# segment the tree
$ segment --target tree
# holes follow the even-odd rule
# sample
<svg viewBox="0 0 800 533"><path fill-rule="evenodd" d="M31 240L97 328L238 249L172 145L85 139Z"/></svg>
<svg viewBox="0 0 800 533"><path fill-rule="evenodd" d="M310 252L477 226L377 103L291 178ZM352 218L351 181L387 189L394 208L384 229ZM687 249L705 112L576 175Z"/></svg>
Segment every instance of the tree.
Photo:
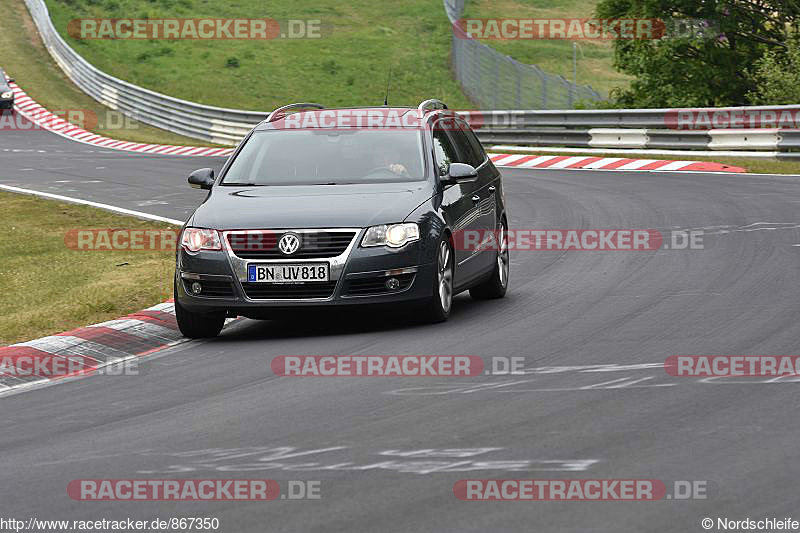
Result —
<svg viewBox="0 0 800 533"><path fill-rule="evenodd" d="M646 40L616 40L614 46L614 63L616 68L636 77L629 89L616 89L611 95L624 107L682 107L748 105L750 94L758 90L750 70L770 49L782 49L791 34L796 34L800 28L800 0L600 0L596 8L598 18L656 18L666 22L665 38ZM687 35L675 32L674 22L684 19L698 20L703 26L703 34Z"/></svg>
<svg viewBox="0 0 800 533"><path fill-rule="evenodd" d="M796 104L800 103L800 37L795 36L788 41L786 50L770 49L757 61L752 76L757 87L747 95L750 102L754 105L777 105Z"/></svg>

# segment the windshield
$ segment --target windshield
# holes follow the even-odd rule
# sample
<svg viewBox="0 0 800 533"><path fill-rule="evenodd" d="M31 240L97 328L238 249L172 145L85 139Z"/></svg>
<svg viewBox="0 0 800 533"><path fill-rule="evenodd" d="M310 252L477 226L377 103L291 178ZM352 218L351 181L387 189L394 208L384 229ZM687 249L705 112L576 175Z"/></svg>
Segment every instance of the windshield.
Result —
<svg viewBox="0 0 800 533"><path fill-rule="evenodd" d="M254 132L231 165L222 181L223 185L262 185L267 186L328 184L332 185L366 183L420 181L425 180L421 131L415 130L338 129L334 130L309 129L305 130L275 130Z"/></svg>

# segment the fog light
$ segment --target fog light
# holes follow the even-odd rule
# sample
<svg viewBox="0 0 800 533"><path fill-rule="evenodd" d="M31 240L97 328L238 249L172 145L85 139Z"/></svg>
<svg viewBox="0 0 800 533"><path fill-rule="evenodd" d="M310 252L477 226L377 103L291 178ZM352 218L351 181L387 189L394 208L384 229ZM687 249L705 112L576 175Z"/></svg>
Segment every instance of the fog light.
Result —
<svg viewBox="0 0 800 533"><path fill-rule="evenodd" d="M202 289L201 283L197 282L193 282L191 286L191 289L194 294L200 294Z"/></svg>
<svg viewBox="0 0 800 533"><path fill-rule="evenodd" d="M385 283L385 285L388 289L392 290L396 290L400 287L400 283L398 279L393 277L388 279Z"/></svg>

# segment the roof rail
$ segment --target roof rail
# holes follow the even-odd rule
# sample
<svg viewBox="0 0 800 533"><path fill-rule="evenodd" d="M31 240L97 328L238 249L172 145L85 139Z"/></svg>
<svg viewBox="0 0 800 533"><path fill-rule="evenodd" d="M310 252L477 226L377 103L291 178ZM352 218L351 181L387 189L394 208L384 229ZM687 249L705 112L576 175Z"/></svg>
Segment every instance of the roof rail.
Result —
<svg viewBox="0 0 800 533"><path fill-rule="evenodd" d="M315 103L293 103L278 108L271 112L267 118L265 122L270 122L280 113L292 109L300 109L307 108L320 109L324 109L323 105Z"/></svg>
<svg viewBox="0 0 800 533"><path fill-rule="evenodd" d="M419 113L423 113L427 110L448 109L447 105L443 102L437 99L429 99L424 101L419 104L418 109Z"/></svg>

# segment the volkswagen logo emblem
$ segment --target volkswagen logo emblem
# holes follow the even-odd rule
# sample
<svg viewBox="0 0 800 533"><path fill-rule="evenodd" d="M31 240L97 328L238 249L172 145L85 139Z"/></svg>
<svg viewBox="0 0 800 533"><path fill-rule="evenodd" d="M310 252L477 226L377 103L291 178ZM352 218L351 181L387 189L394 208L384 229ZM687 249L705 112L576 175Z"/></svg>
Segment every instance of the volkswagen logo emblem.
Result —
<svg viewBox="0 0 800 533"><path fill-rule="evenodd" d="M283 235L280 239L278 243L278 247L283 254L288 255L294 254L300 247L300 240L297 234L292 233L288 233Z"/></svg>

